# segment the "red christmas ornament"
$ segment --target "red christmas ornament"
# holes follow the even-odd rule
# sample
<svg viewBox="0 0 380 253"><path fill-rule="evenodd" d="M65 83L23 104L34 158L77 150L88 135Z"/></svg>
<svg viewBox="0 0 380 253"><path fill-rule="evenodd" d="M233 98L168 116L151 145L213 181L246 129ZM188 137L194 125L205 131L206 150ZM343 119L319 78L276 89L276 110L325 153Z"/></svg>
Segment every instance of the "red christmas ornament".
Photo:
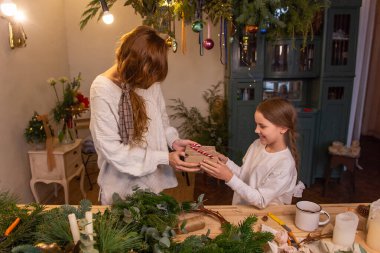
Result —
<svg viewBox="0 0 380 253"><path fill-rule="evenodd" d="M209 50L213 48L214 46L214 41L210 38L208 38L204 40L202 44L205 49Z"/></svg>

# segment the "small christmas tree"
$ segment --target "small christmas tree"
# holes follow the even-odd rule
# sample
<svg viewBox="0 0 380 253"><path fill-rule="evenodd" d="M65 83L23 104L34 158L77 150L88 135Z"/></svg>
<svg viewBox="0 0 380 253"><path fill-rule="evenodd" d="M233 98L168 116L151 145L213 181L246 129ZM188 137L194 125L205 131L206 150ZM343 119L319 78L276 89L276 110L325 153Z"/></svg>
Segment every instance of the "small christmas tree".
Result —
<svg viewBox="0 0 380 253"><path fill-rule="evenodd" d="M34 112L34 114L30 121L28 126L25 130L24 135L27 142L30 143L36 144L37 143L41 143L45 142L46 138L46 135L45 130L43 124L43 122L39 120L38 119L39 114L36 112Z"/></svg>

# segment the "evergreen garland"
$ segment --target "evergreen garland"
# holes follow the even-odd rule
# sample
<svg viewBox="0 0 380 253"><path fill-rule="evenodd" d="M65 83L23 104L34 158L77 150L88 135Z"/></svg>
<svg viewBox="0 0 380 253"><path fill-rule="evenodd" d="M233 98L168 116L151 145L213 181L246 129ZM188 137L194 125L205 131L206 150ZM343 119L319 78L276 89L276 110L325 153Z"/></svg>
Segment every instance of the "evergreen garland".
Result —
<svg viewBox="0 0 380 253"><path fill-rule="evenodd" d="M308 39L312 39L316 29L320 31L322 23L315 22L316 18L322 11L324 9L328 7L330 3L329 0L285 0L280 4L283 5L279 8L280 12L278 20L287 26L279 26L273 25L269 31L269 38L272 38L288 36L293 38L296 36L301 36L303 39L303 45L305 46Z"/></svg>
<svg viewBox="0 0 380 253"><path fill-rule="evenodd" d="M264 252L263 248L266 243L274 238L273 234L266 232L254 232L252 229L253 224L258 220L255 216L249 216L237 226L227 223L222 223L222 233L212 240L207 235L197 236L191 236L185 239L184 241L173 246L173 252L180 253L207 253L217 253L221 252L226 253L234 253L238 252L251 253L259 253Z"/></svg>
<svg viewBox="0 0 380 253"><path fill-rule="evenodd" d="M95 248L101 253L138 252L176 253L197 252L262 252L262 248L265 243L273 238L271 234L253 231L252 226L257 220L255 216L250 216L237 226L226 222L221 223L223 232L214 239L209 238L209 234L198 236L190 236L181 243L172 241L177 229L178 214L183 211L190 211L194 210L210 214L212 213L223 220L219 213L203 208L203 194L199 197L197 202L188 202L179 204L173 197L162 194L156 194L136 188L135 193L122 200L119 195L114 194L114 204L102 214L99 212L93 215ZM73 212L81 223L86 211L91 210L91 203L87 200L82 201L78 207L66 205L46 211L41 205L35 204L21 207L17 206L15 198L8 193L0 193L0 234L12 223L15 217L20 217L22 222L12 232L6 240L0 243L0 252L29 253L39 253L44 252L37 243L48 245L56 244L66 252L78 252L78 243L74 248L67 215ZM81 238L80 243L84 243L85 238ZM92 252L83 250L83 253Z"/></svg>
<svg viewBox="0 0 380 253"><path fill-rule="evenodd" d="M329 0L185 0L181 1L173 0L124 0L124 6L131 6L143 19L143 23L152 27L175 38L170 23L176 19L180 20L184 19L186 24L190 24L197 18L196 13L201 8L202 12L206 14L208 19L215 25L221 19L225 19L234 22L236 26L241 28L247 25L254 25L265 31L270 39L281 37L289 37L302 36L305 45L308 38L313 37L315 17L321 13L323 9L329 6ZM86 10L83 12L80 23L80 28L83 29L91 19L98 14L98 21L101 17L102 13L99 0L90 0ZM117 0L106 0L110 9Z"/></svg>

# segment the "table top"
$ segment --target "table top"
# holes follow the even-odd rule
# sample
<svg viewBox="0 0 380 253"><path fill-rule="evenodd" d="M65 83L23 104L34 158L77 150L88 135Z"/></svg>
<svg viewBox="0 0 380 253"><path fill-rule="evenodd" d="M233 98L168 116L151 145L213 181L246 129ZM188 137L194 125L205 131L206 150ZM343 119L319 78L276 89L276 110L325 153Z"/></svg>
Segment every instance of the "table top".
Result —
<svg viewBox="0 0 380 253"><path fill-rule="evenodd" d="M259 218L255 226L255 231L259 230L262 223L275 229L278 230L284 229L282 227L270 218L265 221L262 220L262 217L267 215L269 211L280 218L287 226L291 228L296 237L303 238L307 236L309 232L302 231L295 226L294 222L296 209L295 205L271 206L261 210L251 206L227 205L211 205L205 207L214 211L218 211L226 220L236 225L250 215L255 215ZM356 207L361 204L368 205L368 203L341 203L337 204L321 204L323 210L329 213L331 217L330 224L334 224L336 215L343 212L350 211L357 213L356 211ZM221 233L221 226L219 221L213 217L204 216L206 225L204 229L177 236L177 240L182 240L190 235L195 235L206 234L209 228L211 239ZM359 222L356 238L356 242L366 249L368 253L376 252L365 244L365 228L367 219L358 214ZM103 212L108 206L93 206L92 210L95 212ZM319 227L315 232L322 231L323 227ZM49 208L53 208L58 206L46 206ZM186 214L190 216L197 214Z"/></svg>
<svg viewBox="0 0 380 253"><path fill-rule="evenodd" d="M82 140L80 139L74 139L76 140L72 143L68 144L61 144L57 141L59 140L55 138L53 141L53 149L52 153L55 154L59 154L61 155L66 153L74 149L79 146ZM44 154L48 151L46 149L44 150L29 150L28 153L31 154Z"/></svg>

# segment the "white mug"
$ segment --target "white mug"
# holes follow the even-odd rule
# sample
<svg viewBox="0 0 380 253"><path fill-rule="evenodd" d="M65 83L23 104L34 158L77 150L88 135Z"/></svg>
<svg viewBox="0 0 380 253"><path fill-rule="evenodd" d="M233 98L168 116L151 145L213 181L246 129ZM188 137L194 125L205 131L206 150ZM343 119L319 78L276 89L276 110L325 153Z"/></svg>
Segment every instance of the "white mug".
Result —
<svg viewBox="0 0 380 253"><path fill-rule="evenodd" d="M299 201L296 205L295 225L301 230L310 232L316 230L319 226L326 225L330 220L330 216L326 211L322 210L321 206L313 202L307 201ZM324 214L329 218L325 221L321 222L320 219L320 214Z"/></svg>

